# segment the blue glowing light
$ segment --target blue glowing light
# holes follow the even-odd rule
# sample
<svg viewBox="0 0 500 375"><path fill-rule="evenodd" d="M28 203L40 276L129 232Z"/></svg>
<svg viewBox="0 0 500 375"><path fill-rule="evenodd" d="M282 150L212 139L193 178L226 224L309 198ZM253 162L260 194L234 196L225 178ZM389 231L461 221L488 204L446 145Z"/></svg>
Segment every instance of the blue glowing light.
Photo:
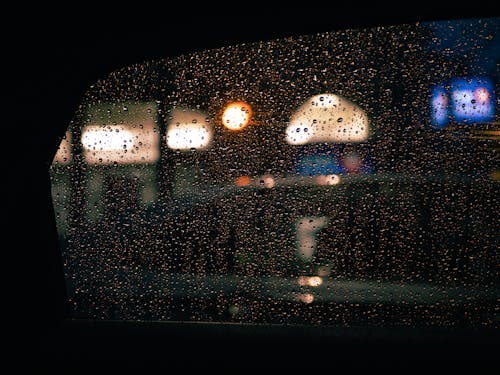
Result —
<svg viewBox="0 0 500 375"><path fill-rule="evenodd" d="M472 123L479 122L488 122L494 120L495 110L494 91L492 82L488 79L484 78L474 78L470 79L454 79L451 83L451 113L453 120L460 122L468 122Z"/></svg>
<svg viewBox="0 0 500 375"><path fill-rule="evenodd" d="M359 153L354 151L345 153L337 151L336 153L326 152L319 152L312 154L306 154L298 157L296 167L296 171L299 175L306 176L311 176L337 174L371 174L375 172L375 167L374 162L370 156L361 156ZM341 157L337 156L339 152L342 156Z"/></svg>
<svg viewBox="0 0 500 375"><path fill-rule="evenodd" d="M344 172L344 170L340 164L337 157L332 154L314 154L310 155L305 155L299 158L297 164L297 174L305 176L325 175L334 174L340 174Z"/></svg>
<svg viewBox="0 0 500 375"><path fill-rule="evenodd" d="M491 80L485 77L475 77L473 78L456 78L451 80L445 89L445 85L436 85L432 91L430 100L431 108L431 118L432 126L436 129L440 129L446 126L450 121L460 124L471 124L489 122L495 120L495 109L494 86Z"/></svg>
<svg viewBox="0 0 500 375"><path fill-rule="evenodd" d="M448 107L449 100L446 92L443 86L436 86L433 91L431 97L432 122L434 127L441 128L447 124L449 120Z"/></svg>

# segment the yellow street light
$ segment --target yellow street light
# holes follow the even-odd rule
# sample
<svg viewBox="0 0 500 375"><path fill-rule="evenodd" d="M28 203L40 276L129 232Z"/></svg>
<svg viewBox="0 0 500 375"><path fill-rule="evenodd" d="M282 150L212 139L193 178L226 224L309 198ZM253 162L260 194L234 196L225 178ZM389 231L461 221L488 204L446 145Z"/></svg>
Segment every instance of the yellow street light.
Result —
<svg viewBox="0 0 500 375"><path fill-rule="evenodd" d="M248 125L249 122L252 115L252 109L250 105L241 101L233 102L227 105L222 115L222 123L226 128L230 130L237 131L241 130Z"/></svg>

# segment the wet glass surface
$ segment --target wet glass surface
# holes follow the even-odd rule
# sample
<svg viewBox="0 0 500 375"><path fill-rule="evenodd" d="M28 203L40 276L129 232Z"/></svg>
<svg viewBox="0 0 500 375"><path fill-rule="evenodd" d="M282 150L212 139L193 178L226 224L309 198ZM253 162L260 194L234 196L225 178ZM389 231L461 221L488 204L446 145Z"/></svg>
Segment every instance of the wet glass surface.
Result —
<svg viewBox="0 0 500 375"><path fill-rule="evenodd" d="M498 326L498 208L499 185L498 142L498 18L413 24L341 31L234 46L139 64L116 71L88 89L51 166L52 192L72 317L96 319L199 321L357 326Z"/></svg>

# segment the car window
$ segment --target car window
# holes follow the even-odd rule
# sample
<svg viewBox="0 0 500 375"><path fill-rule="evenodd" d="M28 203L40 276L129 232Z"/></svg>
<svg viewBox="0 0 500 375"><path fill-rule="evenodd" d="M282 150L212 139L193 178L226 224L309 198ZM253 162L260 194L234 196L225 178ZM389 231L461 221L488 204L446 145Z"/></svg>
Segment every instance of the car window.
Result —
<svg viewBox="0 0 500 375"><path fill-rule="evenodd" d="M72 318L296 324L438 326L498 326L498 317L498 136L498 18L417 23L321 33L227 47L141 63L115 71L88 88L51 165L52 194Z"/></svg>

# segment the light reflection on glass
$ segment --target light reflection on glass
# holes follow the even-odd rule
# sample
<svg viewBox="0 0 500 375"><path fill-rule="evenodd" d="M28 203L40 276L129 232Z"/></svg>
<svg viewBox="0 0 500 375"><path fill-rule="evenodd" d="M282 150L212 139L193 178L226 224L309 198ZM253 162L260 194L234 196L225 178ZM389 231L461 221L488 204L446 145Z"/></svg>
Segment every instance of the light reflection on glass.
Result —
<svg viewBox="0 0 500 375"><path fill-rule="evenodd" d="M323 280L321 277L317 276L313 276L309 277L305 276L300 276L298 279L298 284L301 286L308 286L315 287L319 286L323 284Z"/></svg>
<svg viewBox="0 0 500 375"><path fill-rule="evenodd" d="M359 107L346 99L334 94L320 94L310 98L296 110L292 116L289 124L286 129L286 140L289 144L296 145L324 142L360 142L368 139L368 118L364 111Z"/></svg>
<svg viewBox="0 0 500 375"><path fill-rule="evenodd" d="M297 255L304 261L310 261L316 251L317 243L317 233L322 229L328 225L328 217L324 216L309 216L305 217L302 217L296 221L296 227Z"/></svg>
<svg viewBox="0 0 500 375"><path fill-rule="evenodd" d="M314 297L312 294L308 293L302 293L304 294L299 294L296 296L297 300L298 300L306 304L309 304L313 302L315 298Z"/></svg>
<svg viewBox="0 0 500 375"><path fill-rule="evenodd" d="M136 164L153 163L157 161L160 155L158 130L156 124L156 114L155 105L150 103L133 103L123 106L119 102L91 107L87 113L89 120L82 130L81 141L83 147L85 160L89 164Z"/></svg>
<svg viewBox="0 0 500 375"><path fill-rule="evenodd" d="M82 143L86 151L113 151L132 150L134 142L134 137L133 133L122 126L107 126L103 127L97 126L90 126L86 127L82 134Z"/></svg>
<svg viewBox="0 0 500 375"><path fill-rule="evenodd" d="M239 187L242 187L250 185L251 181L251 178L248 176L239 176L235 181L235 185Z"/></svg>
<svg viewBox="0 0 500 375"><path fill-rule="evenodd" d="M201 112L192 110L174 110L171 115L172 117L168 125L166 137L168 147L172 149L179 150L204 149L209 147L212 137L212 128L207 119L207 115Z"/></svg>
<svg viewBox="0 0 500 375"><path fill-rule="evenodd" d="M315 287L319 286L323 284L323 281L321 277L317 276L313 276L309 278L308 283L309 286Z"/></svg>
<svg viewBox="0 0 500 375"><path fill-rule="evenodd" d="M455 121L481 122L482 121L486 122L494 120L494 115L495 107L493 99L493 87L491 82L487 78L477 77L479 78L457 79L452 80L451 84L452 112Z"/></svg>
<svg viewBox="0 0 500 375"><path fill-rule="evenodd" d="M267 188L272 188L274 187L276 182L272 175L263 175L259 180L259 184L264 187Z"/></svg>
<svg viewBox="0 0 500 375"><path fill-rule="evenodd" d="M316 177L317 184L322 186L327 185L337 185L341 182L340 176L335 174L330 174L332 175L320 175Z"/></svg>
<svg viewBox="0 0 500 375"><path fill-rule="evenodd" d="M246 102L238 102L230 103L224 110L222 117L222 124L227 128L234 131L242 129L248 125L252 114L252 110L250 106Z"/></svg>
<svg viewBox="0 0 500 375"><path fill-rule="evenodd" d="M432 119L436 127L440 128L447 124L448 120L448 98L445 91L443 87L439 86L434 88L431 99Z"/></svg>

